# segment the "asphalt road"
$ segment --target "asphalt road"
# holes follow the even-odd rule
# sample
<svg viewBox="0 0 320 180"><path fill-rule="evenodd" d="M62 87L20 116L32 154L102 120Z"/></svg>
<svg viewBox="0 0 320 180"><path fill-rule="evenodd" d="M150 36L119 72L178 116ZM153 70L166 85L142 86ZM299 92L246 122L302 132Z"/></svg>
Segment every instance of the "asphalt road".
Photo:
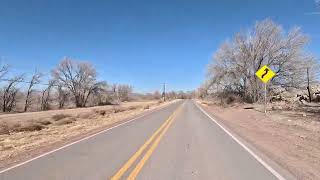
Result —
<svg viewBox="0 0 320 180"><path fill-rule="evenodd" d="M179 179L184 180L190 179L213 180L233 179L247 180L282 179L278 176L259 161L198 108L193 101L189 100L175 103L155 112L85 140L4 172L0 174L0 180L54 180L58 179L79 180L83 180L130 179L139 179L154 180L158 179L169 180Z"/></svg>

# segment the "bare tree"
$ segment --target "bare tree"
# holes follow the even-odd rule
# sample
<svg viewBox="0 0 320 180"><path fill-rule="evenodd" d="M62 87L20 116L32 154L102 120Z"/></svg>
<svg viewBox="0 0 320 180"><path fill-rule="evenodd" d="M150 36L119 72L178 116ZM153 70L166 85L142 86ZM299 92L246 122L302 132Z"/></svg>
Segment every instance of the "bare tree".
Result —
<svg viewBox="0 0 320 180"><path fill-rule="evenodd" d="M93 88L93 95L96 99L97 100L97 104L95 105L107 105L111 104L110 100L111 100L109 96L108 86L106 82L100 82L99 85L98 84L94 90Z"/></svg>
<svg viewBox="0 0 320 180"><path fill-rule="evenodd" d="M96 71L92 65L88 63L84 62L77 62L66 58L52 71L52 75L57 82L57 83L62 85L68 89L72 94L74 96L75 102L76 107L85 107L88 99L89 97L92 93L100 84L99 82L96 82L96 78L97 74Z"/></svg>
<svg viewBox="0 0 320 180"><path fill-rule="evenodd" d="M271 84L284 87L300 87L305 85L306 74L305 73L307 67L315 67L315 59L311 56L303 52L304 47L308 41L308 37L301 32L300 28L295 27L290 32L286 34L280 25L276 24L269 19L256 23L255 27L247 33L237 33L232 41L225 41L215 54L213 63L209 65L208 74L208 83L221 91L235 93L247 100L253 102L257 101L262 95L262 85L255 75L255 72L264 65L268 65L270 67L276 72L276 76L272 79ZM313 73L312 68L309 73Z"/></svg>
<svg viewBox="0 0 320 180"><path fill-rule="evenodd" d="M27 91L25 103L24 112L26 112L31 104L31 96L34 90L33 88L35 85L40 83L40 79L42 76L42 74L36 71L35 71L29 83L29 85Z"/></svg>
<svg viewBox="0 0 320 180"><path fill-rule="evenodd" d="M159 91L155 91L153 94L153 98L156 99L161 99L161 93Z"/></svg>
<svg viewBox="0 0 320 180"><path fill-rule="evenodd" d="M60 83L57 88L58 98L59 109L60 109L64 108L65 104L66 100L67 101L69 93Z"/></svg>
<svg viewBox="0 0 320 180"><path fill-rule="evenodd" d="M2 100L2 111L5 112L11 112L16 105L16 96L18 92L17 85L18 84L22 81L23 81L24 77L23 75L19 75L21 76L17 76L9 80L8 79L8 84L4 87L3 91Z"/></svg>
<svg viewBox="0 0 320 180"><path fill-rule="evenodd" d="M117 90L120 102L121 101L129 101L129 96L133 89L132 86L124 84L122 85L118 85Z"/></svg>
<svg viewBox="0 0 320 180"><path fill-rule="evenodd" d="M46 111L44 110L49 110L50 108L51 92L52 89L55 83L55 82L56 81L50 80L47 87L42 91L41 100L41 110Z"/></svg>
<svg viewBox="0 0 320 180"><path fill-rule="evenodd" d="M0 69L0 79L2 80L3 77L8 73L9 67L8 65L3 65Z"/></svg>

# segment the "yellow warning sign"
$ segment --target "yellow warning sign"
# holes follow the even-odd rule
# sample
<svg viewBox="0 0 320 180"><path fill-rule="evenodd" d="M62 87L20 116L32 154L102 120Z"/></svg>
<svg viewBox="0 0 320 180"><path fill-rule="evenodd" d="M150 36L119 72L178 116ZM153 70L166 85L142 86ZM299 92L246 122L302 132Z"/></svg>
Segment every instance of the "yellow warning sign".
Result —
<svg viewBox="0 0 320 180"><path fill-rule="evenodd" d="M264 82L262 83L266 83L276 75L275 72L274 72L266 65L263 66L263 67L259 69L256 73L256 76L262 81Z"/></svg>

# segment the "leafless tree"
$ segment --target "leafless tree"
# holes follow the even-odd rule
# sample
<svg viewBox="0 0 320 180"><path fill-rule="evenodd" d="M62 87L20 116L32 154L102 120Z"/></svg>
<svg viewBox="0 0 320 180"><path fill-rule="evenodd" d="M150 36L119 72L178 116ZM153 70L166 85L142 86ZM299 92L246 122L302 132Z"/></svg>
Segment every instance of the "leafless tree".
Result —
<svg viewBox="0 0 320 180"><path fill-rule="evenodd" d="M26 112L31 104L31 96L34 90L33 88L35 85L40 83L40 79L42 76L42 74L36 71L35 72L32 77L29 83L29 85L27 91L25 103L24 112Z"/></svg>
<svg viewBox="0 0 320 180"><path fill-rule="evenodd" d="M117 87L117 91L119 98L120 101L129 101L129 96L133 89L132 86L124 84L122 85L118 85Z"/></svg>
<svg viewBox="0 0 320 180"><path fill-rule="evenodd" d="M276 72L276 76L272 80L270 84L285 87L300 87L305 84L306 74L305 72L307 68L316 67L316 63L314 58L303 51L304 47L308 41L308 37L302 33L300 28L296 27L294 28L286 34L280 25L276 24L271 19L267 19L260 22L257 22L254 28L248 31L248 33L237 33L232 41L227 41L223 43L215 54L213 63L210 64L208 70L208 83L221 91L235 93L248 100L254 102L262 95L262 85L255 75L255 72L264 65L267 65ZM310 74L314 72L310 69Z"/></svg>
<svg viewBox="0 0 320 180"><path fill-rule="evenodd" d="M96 86L96 87L93 91L93 95L96 99L97 103L96 105L107 105L111 104L111 100L109 95L110 91L108 90L108 86L106 82L100 82L98 86Z"/></svg>
<svg viewBox="0 0 320 180"><path fill-rule="evenodd" d="M8 79L8 84L4 86L3 90L2 101L2 111L5 112L11 112L16 105L16 96L18 92L17 84L19 84L22 80L23 82L24 76L22 75L18 76L17 76L9 80Z"/></svg>
<svg viewBox="0 0 320 180"><path fill-rule="evenodd" d="M56 81L50 80L47 87L42 91L41 100L41 110L46 111L44 110L49 110L50 108L51 92L52 89L55 83L55 82Z"/></svg>
<svg viewBox="0 0 320 180"><path fill-rule="evenodd" d="M92 65L88 63L84 62L77 62L66 58L52 71L52 75L57 82L57 83L61 84L69 90L72 94L74 96L75 102L76 107L85 107L89 97L92 93L100 84L100 83L96 81L96 77L97 75L96 71Z"/></svg>
<svg viewBox="0 0 320 180"><path fill-rule="evenodd" d="M153 98L156 99L161 99L161 93L159 91L155 91L153 94Z"/></svg>
<svg viewBox="0 0 320 180"><path fill-rule="evenodd" d="M8 73L9 67L8 65L3 65L0 69L0 79L2 80L3 77Z"/></svg>
<svg viewBox="0 0 320 180"><path fill-rule="evenodd" d="M167 99L172 99L170 100L175 99L178 97L178 96L176 92L175 91L172 91L168 92L166 96L167 96Z"/></svg>
<svg viewBox="0 0 320 180"><path fill-rule="evenodd" d="M57 88L58 97L57 100L58 98L59 109L60 109L64 108L65 104L66 100L67 101L69 93L69 91L64 88L60 83Z"/></svg>

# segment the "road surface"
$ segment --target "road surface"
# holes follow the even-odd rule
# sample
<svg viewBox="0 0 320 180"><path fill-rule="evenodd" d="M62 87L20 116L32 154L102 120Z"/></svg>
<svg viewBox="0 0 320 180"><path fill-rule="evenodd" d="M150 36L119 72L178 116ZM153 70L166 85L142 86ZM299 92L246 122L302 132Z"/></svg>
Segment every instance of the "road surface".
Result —
<svg viewBox="0 0 320 180"><path fill-rule="evenodd" d="M193 179L210 180L214 179L221 180L225 179L264 180L280 179L284 177L267 164L262 163L247 150L237 142L217 124L212 121L192 100L186 100L177 102L157 111L107 131L85 140L36 159L1 173L0 180L53 180L57 179L80 180L132 179L139 179L154 180L158 179L169 180L179 179L184 180Z"/></svg>

